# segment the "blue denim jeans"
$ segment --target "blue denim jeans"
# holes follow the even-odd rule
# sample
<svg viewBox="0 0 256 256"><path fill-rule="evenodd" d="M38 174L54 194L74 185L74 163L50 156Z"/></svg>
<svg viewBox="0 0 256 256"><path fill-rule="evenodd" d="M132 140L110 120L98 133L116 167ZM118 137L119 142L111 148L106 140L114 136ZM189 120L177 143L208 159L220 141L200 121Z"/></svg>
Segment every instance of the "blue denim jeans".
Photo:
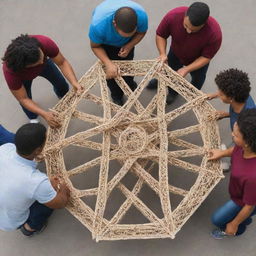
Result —
<svg viewBox="0 0 256 256"><path fill-rule="evenodd" d="M14 137L15 135L7 130L1 125L0 126L0 146L6 143L14 143Z"/></svg>
<svg viewBox="0 0 256 256"><path fill-rule="evenodd" d="M39 203L40 202L35 201L31 206L30 209L30 213L28 218L26 222L32 229L39 230L44 226L48 218L49 218L53 211L54 210L44 205Z"/></svg>
<svg viewBox="0 0 256 256"><path fill-rule="evenodd" d="M46 64L42 72L42 73L38 75L45 78L53 85L53 89L58 98L62 98L68 91L69 90L69 86L62 74L51 59L47 59ZM29 98L32 99L31 87L32 83L33 80L26 80L22 82L24 86L26 91ZM37 118L38 115L28 110L22 106L22 108L25 113L29 119L33 119Z"/></svg>
<svg viewBox="0 0 256 256"><path fill-rule="evenodd" d="M206 74L209 66L209 62L208 64L197 70L193 71L190 73L192 80L191 79L191 84L195 86L196 88L200 90L202 87L206 78ZM184 66L183 65L178 58L172 51L170 48L168 55L168 65L175 71L176 71ZM178 94L178 93L169 87L168 86L169 93L175 96Z"/></svg>
<svg viewBox="0 0 256 256"><path fill-rule="evenodd" d="M234 201L230 200L229 201L215 211L212 216L212 223L219 228L224 231L225 231L226 227L226 224L232 221L237 215L243 207L236 204ZM249 217L238 226L238 230L236 234L237 236L242 234L245 232L246 228L246 226L250 224L252 221L251 216L255 215L256 213L256 206L254 210Z"/></svg>

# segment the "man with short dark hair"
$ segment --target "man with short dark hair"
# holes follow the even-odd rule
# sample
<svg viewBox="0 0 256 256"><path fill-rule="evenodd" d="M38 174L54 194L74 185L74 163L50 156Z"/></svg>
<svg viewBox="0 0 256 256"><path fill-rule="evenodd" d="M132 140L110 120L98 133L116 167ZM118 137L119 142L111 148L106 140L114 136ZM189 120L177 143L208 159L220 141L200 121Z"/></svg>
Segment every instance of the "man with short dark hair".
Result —
<svg viewBox="0 0 256 256"><path fill-rule="evenodd" d="M59 122L55 115L50 111L46 111L32 100L31 88L32 82L37 76L41 76L50 81L53 86L54 91L58 98L62 98L69 90L69 86L65 79L66 78L74 88L76 91L80 92L81 88L70 64L61 53L55 42L47 36L39 35L21 35L14 39L8 46L3 58L3 72L8 86L12 93L22 106L23 110L32 123L34 122L38 122L37 117L39 115L43 117L51 127L59 127ZM62 73L64 74L65 78L63 77Z"/></svg>
<svg viewBox="0 0 256 256"><path fill-rule="evenodd" d="M168 62L168 64L172 69L176 71L184 78L189 72L192 78L191 82L199 91L203 86L210 61L215 56L221 45L222 39L222 35L220 27L217 21L213 17L209 16L210 12L207 4L200 2L195 2L189 7L178 7L168 12L162 20L157 29L156 34L156 44L160 55L159 59L164 62ZM171 104L175 99L178 93L170 88L169 89L169 93L166 100L167 104ZM155 89L157 86L157 80L153 78L148 85L148 89ZM167 40L170 35L171 37L171 46L167 57L166 52Z"/></svg>
<svg viewBox="0 0 256 256"><path fill-rule="evenodd" d="M51 210L65 207L68 201L70 194L69 190L65 183L60 183L56 177L50 181L47 176L36 168L36 162L33 160L42 152L46 138L46 128L41 124L30 123L24 125L16 131L15 140L15 145L8 143L0 146L0 185L1 189L0 200L0 230L14 230L19 228L24 235L31 236L43 230L46 225L46 222L53 210Z"/></svg>
<svg viewBox="0 0 256 256"><path fill-rule="evenodd" d="M114 102L119 105L123 105L123 92L114 79L118 74L118 67L110 60L132 60L134 56L134 46L139 43L145 35L148 28L148 20L147 15L143 8L138 4L129 0L106 0L97 6L93 12L92 19L89 31L89 36L91 43L91 48L94 53L104 64L106 68L106 72L107 84L111 92L111 95ZM132 90L135 90L137 86L132 77L128 76L123 78Z"/></svg>

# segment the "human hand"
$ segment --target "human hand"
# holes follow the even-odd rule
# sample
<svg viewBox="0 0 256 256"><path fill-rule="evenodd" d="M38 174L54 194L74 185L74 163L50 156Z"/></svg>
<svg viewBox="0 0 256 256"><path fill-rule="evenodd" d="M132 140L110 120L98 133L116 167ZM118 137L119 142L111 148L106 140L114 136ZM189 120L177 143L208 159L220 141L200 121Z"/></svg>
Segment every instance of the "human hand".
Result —
<svg viewBox="0 0 256 256"><path fill-rule="evenodd" d="M119 70L117 66L111 62L110 63L106 65L106 79L111 79L117 77L119 74Z"/></svg>
<svg viewBox="0 0 256 256"><path fill-rule="evenodd" d="M238 225L234 224L233 222L229 222L226 226L225 232L227 235L234 236L236 235L238 229Z"/></svg>
<svg viewBox="0 0 256 256"><path fill-rule="evenodd" d="M216 160L220 159L223 155L222 156L223 150L219 149L212 149L208 151L208 160Z"/></svg>
<svg viewBox="0 0 256 256"><path fill-rule="evenodd" d="M189 72L187 68L188 67L183 67L181 68L176 72L183 77L185 77Z"/></svg>
<svg viewBox="0 0 256 256"><path fill-rule="evenodd" d="M118 54L119 57L123 58L127 57L132 48L127 45L124 45L120 50Z"/></svg>
<svg viewBox="0 0 256 256"><path fill-rule="evenodd" d="M70 196L70 190L65 182L60 183L58 185L59 191L60 193L64 193L67 197L68 199Z"/></svg>
<svg viewBox="0 0 256 256"><path fill-rule="evenodd" d="M78 82L74 84L73 83L73 87L76 92L78 95L82 94L82 93L84 89Z"/></svg>
<svg viewBox="0 0 256 256"><path fill-rule="evenodd" d="M50 181L53 188L57 191L59 191L60 187L60 181L58 177L56 176L54 176L50 178Z"/></svg>
<svg viewBox="0 0 256 256"><path fill-rule="evenodd" d="M161 54L158 58L158 60L164 63L167 63L168 58L166 54Z"/></svg>
<svg viewBox="0 0 256 256"><path fill-rule="evenodd" d="M44 113L43 117L51 128L59 128L61 126L60 122L57 117L56 114L51 111L47 111L49 112L45 112L45 115Z"/></svg>
<svg viewBox="0 0 256 256"><path fill-rule="evenodd" d="M35 157L35 161L38 162L42 162L44 160L45 156L41 153Z"/></svg>
<svg viewBox="0 0 256 256"><path fill-rule="evenodd" d="M207 99L210 100L214 99L214 98L218 97L218 93L209 93L211 94L207 94Z"/></svg>

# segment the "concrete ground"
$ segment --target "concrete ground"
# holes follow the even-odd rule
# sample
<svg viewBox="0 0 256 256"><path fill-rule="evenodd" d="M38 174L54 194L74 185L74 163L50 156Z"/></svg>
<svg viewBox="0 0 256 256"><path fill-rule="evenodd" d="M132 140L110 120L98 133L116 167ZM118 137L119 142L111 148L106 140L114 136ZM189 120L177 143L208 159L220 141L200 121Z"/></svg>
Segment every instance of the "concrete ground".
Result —
<svg viewBox="0 0 256 256"><path fill-rule="evenodd" d="M210 221L211 212L228 199L228 176L226 179L221 181L210 195L177 235L175 240L140 240L105 242L96 243L91 237L90 232L65 210L57 210L50 220L47 229L41 234L30 239L23 237L19 231L7 232L0 232L0 256L51 255L93 256L102 255L106 256L115 255L161 255L222 256L231 254L235 256L248 255L255 255L256 248L254 238L256 225L253 223L242 237L222 240L218 241L211 238L209 234L212 228ZM65 57L71 62L78 77L82 76L96 60L89 47L88 30L92 10L101 1L77 0L70 1L66 0L24 0L20 1L10 0L0 0L0 52L2 57L9 41L22 33L48 35L56 41ZM206 0L211 9L211 15L219 21L223 32L223 43L221 49L211 63L203 91L208 92L215 91L214 77L221 70L231 67L236 67L248 72L252 86L252 95L255 99L256 90L254 86L256 78L255 61L254 53L256 49L256 36L254 32L256 25L255 12L256 2L252 0L216 0L212 1ZM160 0L156 1L138 0L140 4L144 6L149 16L149 30L146 36L136 49L136 59L152 59L158 56L154 39L156 27L165 13L169 10L178 6L191 4L192 1L180 0ZM8 89L2 73L0 77L0 109L1 123L11 131L15 131L18 127L27 122L26 118L18 104ZM37 78L34 82L33 88L34 100L39 103L42 107L47 108L54 106L57 100L50 87L48 82L41 78ZM221 137L225 143L229 143L231 139L228 120L222 120L220 124ZM228 109L221 102L216 100L212 104L218 109ZM151 92L145 92L148 96ZM185 121L189 125L189 120Z"/></svg>

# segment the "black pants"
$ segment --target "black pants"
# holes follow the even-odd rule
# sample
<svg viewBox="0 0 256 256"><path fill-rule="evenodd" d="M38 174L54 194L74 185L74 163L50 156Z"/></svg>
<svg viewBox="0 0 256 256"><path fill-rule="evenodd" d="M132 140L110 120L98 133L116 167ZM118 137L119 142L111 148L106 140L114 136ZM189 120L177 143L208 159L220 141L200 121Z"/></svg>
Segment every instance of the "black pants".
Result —
<svg viewBox="0 0 256 256"><path fill-rule="evenodd" d="M191 84L195 86L196 88L200 90L202 87L206 78L206 74L209 66L209 62L208 64L197 70L190 72L191 78L192 76ZM175 71L176 71L184 66L172 51L171 48L168 54L168 65ZM177 92L172 89L173 88L168 87L169 93L175 96L178 94Z"/></svg>
<svg viewBox="0 0 256 256"><path fill-rule="evenodd" d="M105 50L108 57L112 60L133 60L134 56L134 48L130 51L127 57L123 58L119 57L118 54L121 48L122 47L118 47L107 45L102 45L103 49ZM108 81L107 79L107 84L111 92L111 95L112 99L120 99L122 98L124 93L123 92L122 90L115 81L114 79L109 79ZM133 82L134 77L130 76L126 76L124 77L123 77L125 81L132 90L134 89L134 80Z"/></svg>

